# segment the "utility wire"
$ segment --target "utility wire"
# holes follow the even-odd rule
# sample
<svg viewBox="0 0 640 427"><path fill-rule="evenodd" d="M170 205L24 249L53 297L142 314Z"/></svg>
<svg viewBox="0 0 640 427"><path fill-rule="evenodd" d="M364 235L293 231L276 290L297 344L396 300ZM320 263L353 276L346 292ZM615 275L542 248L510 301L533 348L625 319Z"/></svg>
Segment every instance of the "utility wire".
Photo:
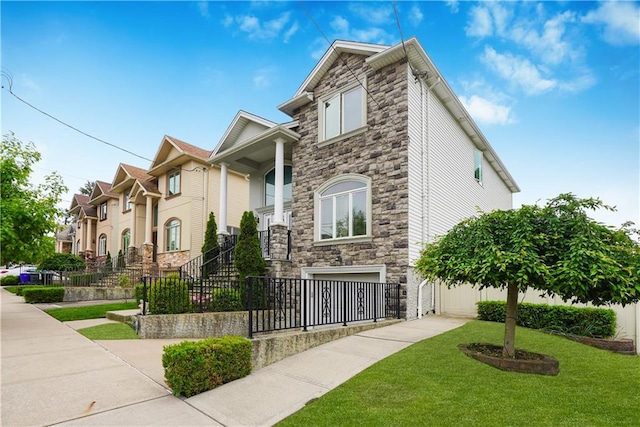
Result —
<svg viewBox="0 0 640 427"><path fill-rule="evenodd" d="M308 17L329 45L330 49L337 53L331 42L314 19L310 13L303 4L302 0L298 0L298 3ZM383 108L380 104L372 95L369 91L362 83L358 78L352 68L348 65L346 60L344 60L343 63L351 73L358 83L366 92L371 99L377 104L379 108ZM342 53L338 53L340 60L342 56Z"/></svg>
<svg viewBox="0 0 640 427"><path fill-rule="evenodd" d="M396 0L393 0L393 5L394 13L402 44L403 49L407 63L413 74L416 79L419 77L425 77L429 74L427 72L421 73L414 69L409 60L408 55L406 48L398 13Z"/></svg>
<svg viewBox="0 0 640 427"><path fill-rule="evenodd" d="M90 138L139 158L152 162L152 160L123 148L116 145L103 140L85 132L63 121L44 111L40 109L23 99L13 92L12 87L13 83L13 79L10 73L2 70L2 76L6 78L9 82L8 92L14 97L23 103L35 110L58 122L63 125L68 127ZM4 85L2 85L2 89L6 89Z"/></svg>

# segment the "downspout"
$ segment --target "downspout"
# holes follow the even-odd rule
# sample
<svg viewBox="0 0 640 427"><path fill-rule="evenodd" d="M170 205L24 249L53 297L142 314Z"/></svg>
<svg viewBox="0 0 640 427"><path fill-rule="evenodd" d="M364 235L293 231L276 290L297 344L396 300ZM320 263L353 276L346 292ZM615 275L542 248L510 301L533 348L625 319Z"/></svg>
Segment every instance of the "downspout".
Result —
<svg viewBox="0 0 640 427"><path fill-rule="evenodd" d="M422 301L423 287L429 282L425 279L420 283L418 291L418 319L422 319ZM432 299L432 303L433 305L433 301Z"/></svg>

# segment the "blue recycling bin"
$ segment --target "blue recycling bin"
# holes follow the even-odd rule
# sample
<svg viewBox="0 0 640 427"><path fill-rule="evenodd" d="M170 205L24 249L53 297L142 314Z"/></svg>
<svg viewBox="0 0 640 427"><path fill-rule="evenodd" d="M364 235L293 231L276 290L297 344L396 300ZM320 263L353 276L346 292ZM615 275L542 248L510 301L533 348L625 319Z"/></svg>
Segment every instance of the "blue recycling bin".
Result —
<svg viewBox="0 0 640 427"><path fill-rule="evenodd" d="M28 284L30 281L30 273L20 273L19 276L19 282L22 284Z"/></svg>

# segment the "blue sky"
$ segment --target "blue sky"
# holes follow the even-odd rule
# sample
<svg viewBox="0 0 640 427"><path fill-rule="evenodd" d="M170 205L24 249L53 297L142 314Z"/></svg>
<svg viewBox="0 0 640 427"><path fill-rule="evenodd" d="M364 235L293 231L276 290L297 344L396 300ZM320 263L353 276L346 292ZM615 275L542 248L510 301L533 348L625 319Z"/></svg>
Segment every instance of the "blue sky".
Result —
<svg viewBox="0 0 640 427"><path fill-rule="evenodd" d="M339 1L267 2L1 2L1 70L12 75L12 92L42 110L90 134L152 160L165 133L206 149L213 149L240 108L279 123L290 119L275 108L290 98L328 47L326 38L386 44L397 44L401 39L392 1L346 2ZM477 123L523 191L514 196L514 207L551 198L562 192L598 197L619 208L617 213L598 213L596 219L616 226L629 219L640 224L639 206L640 180L640 2L439 2L397 1L396 6L404 39L416 36ZM63 204L68 207L72 195L88 180L111 181L120 162L147 168L150 162L85 137L21 103L8 92L9 80L2 77L2 134L12 131L23 141L33 141L44 158L37 166L35 179L55 170L61 174L70 190Z"/></svg>

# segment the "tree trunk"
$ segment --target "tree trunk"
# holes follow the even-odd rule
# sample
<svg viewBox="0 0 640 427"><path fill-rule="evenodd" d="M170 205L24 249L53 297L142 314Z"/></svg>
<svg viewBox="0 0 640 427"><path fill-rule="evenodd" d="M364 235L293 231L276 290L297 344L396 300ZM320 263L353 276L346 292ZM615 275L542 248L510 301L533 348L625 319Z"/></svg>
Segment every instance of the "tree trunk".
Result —
<svg viewBox="0 0 640 427"><path fill-rule="evenodd" d="M506 358L515 358L515 338L516 322L517 310L518 292L517 285L509 283L508 286L507 301L504 338L503 357Z"/></svg>

